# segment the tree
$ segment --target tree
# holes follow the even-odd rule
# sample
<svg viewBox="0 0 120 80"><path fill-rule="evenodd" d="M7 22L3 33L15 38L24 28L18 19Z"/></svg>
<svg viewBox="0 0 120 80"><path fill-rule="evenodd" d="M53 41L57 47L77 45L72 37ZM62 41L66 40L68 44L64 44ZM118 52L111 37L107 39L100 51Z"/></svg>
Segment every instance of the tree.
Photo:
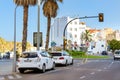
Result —
<svg viewBox="0 0 120 80"><path fill-rule="evenodd" d="M27 38L27 33L28 19L28 13L29 5L36 5L37 1L38 0L14 0L14 3L19 6L23 6L24 11L22 12L24 12L23 21L23 31L22 44L22 51L25 51L26 50Z"/></svg>
<svg viewBox="0 0 120 80"><path fill-rule="evenodd" d="M93 39L91 38L92 36L88 30L85 30L85 34L84 32L82 36L83 40L85 40L85 42L89 42Z"/></svg>
<svg viewBox="0 0 120 80"><path fill-rule="evenodd" d="M86 44L87 43L91 41L92 41L92 36L89 31L90 30L85 30L85 32L81 34L82 45L84 40ZM87 51L88 47L87 45L85 51Z"/></svg>
<svg viewBox="0 0 120 80"><path fill-rule="evenodd" d="M119 50L120 48L120 41L118 41L114 39L110 41L108 41L108 45L109 44L111 50L114 52L115 50Z"/></svg>
<svg viewBox="0 0 120 80"><path fill-rule="evenodd" d="M46 0L45 2L44 0L43 7L43 13L46 18L47 16L47 28L46 41L45 49L47 52L48 48L49 42L49 37L51 24L51 20L52 16L54 19L57 15L58 6L57 1L61 2L64 0Z"/></svg>

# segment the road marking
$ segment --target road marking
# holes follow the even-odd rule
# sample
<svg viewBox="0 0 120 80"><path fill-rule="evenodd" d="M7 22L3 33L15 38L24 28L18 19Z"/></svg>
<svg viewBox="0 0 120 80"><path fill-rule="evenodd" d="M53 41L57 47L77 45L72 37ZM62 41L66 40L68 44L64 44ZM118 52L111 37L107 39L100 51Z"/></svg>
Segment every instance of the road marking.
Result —
<svg viewBox="0 0 120 80"><path fill-rule="evenodd" d="M99 72L103 70L99 69L98 69Z"/></svg>
<svg viewBox="0 0 120 80"><path fill-rule="evenodd" d="M82 79L86 78L86 76L82 76L82 77L79 78Z"/></svg>
<svg viewBox="0 0 120 80"><path fill-rule="evenodd" d="M93 75L96 73L94 72L89 73L92 75Z"/></svg>
<svg viewBox="0 0 120 80"><path fill-rule="evenodd" d="M104 69L107 69L105 66Z"/></svg>
<svg viewBox="0 0 120 80"><path fill-rule="evenodd" d="M16 78L19 79L23 77L21 76L17 74L14 76L18 77Z"/></svg>
<svg viewBox="0 0 120 80"><path fill-rule="evenodd" d="M108 66L108 68L110 68L114 62L111 62Z"/></svg>
<svg viewBox="0 0 120 80"><path fill-rule="evenodd" d="M8 79L14 79L14 77L12 76L8 76Z"/></svg>

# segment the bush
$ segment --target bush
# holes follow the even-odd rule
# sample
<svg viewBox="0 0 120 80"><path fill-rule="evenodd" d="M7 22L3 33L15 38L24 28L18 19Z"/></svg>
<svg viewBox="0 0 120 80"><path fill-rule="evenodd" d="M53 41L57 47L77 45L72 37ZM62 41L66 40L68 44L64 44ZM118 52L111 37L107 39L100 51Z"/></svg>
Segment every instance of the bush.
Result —
<svg viewBox="0 0 120 80"><path fill-rule="evenodd" d="M80 51L76 51L72 50L72 51L67 50L68 53L72 56L85 56L85 52Z"/></svg>

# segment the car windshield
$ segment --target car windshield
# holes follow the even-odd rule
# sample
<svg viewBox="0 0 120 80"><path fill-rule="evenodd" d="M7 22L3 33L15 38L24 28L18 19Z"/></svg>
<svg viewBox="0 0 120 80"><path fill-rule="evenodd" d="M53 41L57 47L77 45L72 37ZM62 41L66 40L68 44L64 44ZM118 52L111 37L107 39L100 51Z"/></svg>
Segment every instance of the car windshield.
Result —
<svg viewBox="0 0 120 80"><path fill-rule="evenodd" d="M116 51L115 54L120 54L120 51Z"/></svg>
<svg viewBox="0 0 120 80"><path fill-rule="evenodd" d="M33 52L35 53L31 53L27 52L29 53L23 53L21 57L24 58L34 58L38 57L37 53Z"/></svg>
<svg viewBox="0 0 120 80"><path fill-rule="evenodd" d="M51 53L52 56L62 56L62 54L60 53Z"/></svg>

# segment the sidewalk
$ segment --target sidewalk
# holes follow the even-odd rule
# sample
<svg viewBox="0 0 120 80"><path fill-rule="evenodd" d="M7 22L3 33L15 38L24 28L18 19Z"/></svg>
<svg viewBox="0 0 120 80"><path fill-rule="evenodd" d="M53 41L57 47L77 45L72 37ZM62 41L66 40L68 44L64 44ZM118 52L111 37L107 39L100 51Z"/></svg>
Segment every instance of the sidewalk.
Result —
<svg viewBox="0 0 120 80"><path fill-rule="evenodd" d="M0 75L0 80L14 80L22 78L22 76L21 75L16 73L11 73L13 74L4 75Z"/></svg>
<svg viewBox="0 0 120 80"><path fill-rule="evenodd" d="M5 80L18 79L23 77L21 76L20 75L18 72L18 71L15 73L12 72L13 60L11 59L3 59L1 60L0 61L0 80Z"/></svg>

